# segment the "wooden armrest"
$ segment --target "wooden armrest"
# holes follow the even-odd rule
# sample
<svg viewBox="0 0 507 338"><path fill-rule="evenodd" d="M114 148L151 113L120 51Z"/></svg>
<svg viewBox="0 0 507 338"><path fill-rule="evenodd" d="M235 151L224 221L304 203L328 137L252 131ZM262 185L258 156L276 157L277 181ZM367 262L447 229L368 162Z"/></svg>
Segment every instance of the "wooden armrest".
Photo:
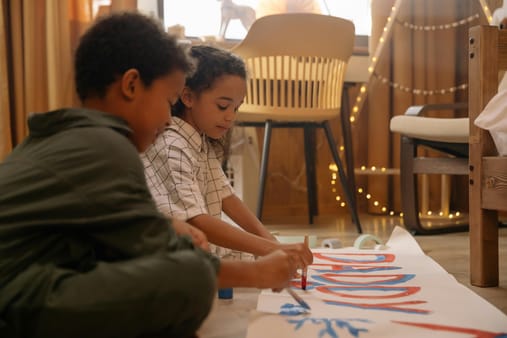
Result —
<svg viewBox="0 0 507 338"><path fill-rule="evenodd" d="M419 116L428 111L443 110L450 110L448 109L457 110L468 109L468 102L457 102L459 103L435 104L427 104L423 105L411 106L407 109L404 115L411 116Z"/></svg>

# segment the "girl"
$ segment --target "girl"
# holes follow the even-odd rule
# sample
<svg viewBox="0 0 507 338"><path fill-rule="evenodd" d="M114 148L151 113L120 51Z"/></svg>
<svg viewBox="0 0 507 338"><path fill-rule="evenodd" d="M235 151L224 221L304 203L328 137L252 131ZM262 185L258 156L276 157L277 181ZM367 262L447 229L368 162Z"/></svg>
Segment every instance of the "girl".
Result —
<svg viewBox="0 0 507 338"><path fill-rule="evenodd" d="M208 46L193 46L190 53L197 63L195 72L187 80L179 100L172 108L172 122L145 153L143 157L148 184L160 210L168 216L185 221L204 232L211 243L224 247L261 256L280 248L293 255L300 267L305 266L312 261L312 254L305 244L280 244L276 240L256 217L235 194L221 167L221 160L224 154L223 139L234 123L237 111L246 94L246 67L241 59L227 51ZM221 220L222 210L243 229L236 227Z"/></svg>

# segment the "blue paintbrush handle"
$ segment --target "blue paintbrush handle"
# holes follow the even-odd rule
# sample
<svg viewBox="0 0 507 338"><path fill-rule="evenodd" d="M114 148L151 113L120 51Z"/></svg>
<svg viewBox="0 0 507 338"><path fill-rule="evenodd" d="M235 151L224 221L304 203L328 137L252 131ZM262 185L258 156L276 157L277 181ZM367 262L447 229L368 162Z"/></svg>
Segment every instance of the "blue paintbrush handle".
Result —
<svg viewBox="0 0 507 338"><path fill-rule="evenodd" d="M310 306L295 292L289 287L290 288L286 288L286 291L293 297L296 302L304 308L308 310L311 310Z"/></svg>

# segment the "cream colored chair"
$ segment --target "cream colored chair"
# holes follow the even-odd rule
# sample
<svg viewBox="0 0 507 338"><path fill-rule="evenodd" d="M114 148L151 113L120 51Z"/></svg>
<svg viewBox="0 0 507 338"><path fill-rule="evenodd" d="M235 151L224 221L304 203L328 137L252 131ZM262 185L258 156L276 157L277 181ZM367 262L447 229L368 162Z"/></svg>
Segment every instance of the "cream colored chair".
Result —
<svg viewBox="0 0 507 338"><path fill-rule="evenodd" d="M317 214L317 201L313 137L315 128L324 128L333 157L339 169L339 176L347 204L350 209L352 219L360 233L361 229L356 204L353 165L349 160L346 174L339 156L330 126L329 120L339 117L342 104L342 90L347 63L352 53L354 37L354 24L350 21L336 17L306 13L292 13L266 16L255 21L244 40L232 50L245 60L249 74L246 99L238 114L238 124L245 126L265 126L265 132L261 163L257 216L261 218L272 128L304 128L305 153L310 223L313 223L313 216ZM348 154L352 154L350 138L344 143L349 145L346 150Z"/></svg>
<svg viewBox="0 0 507 338"><path fill-rule="evenodd" d="M468 118L441 118L424 116L430 111L467 110L467 103L451 103L449 104L432 104L409 107L405 114L393 117L390 122L390 131L401 134L400 155L400 165L401 205L405 227L414 234L432 234L456 231L463 231L468 229L468 221L461 218L448 218L444 220L434 220L428 224L421 221L421 217L418 186L417 175L422 174L442 174L442 186L441 201L442 209L448 209L449 194L449 175L468 175L468 154L469 122ZM444 156L438 157L425 157L417 155L419 147L424 147L439 151ZM443 212L448 213L449 209Z"/></svg>

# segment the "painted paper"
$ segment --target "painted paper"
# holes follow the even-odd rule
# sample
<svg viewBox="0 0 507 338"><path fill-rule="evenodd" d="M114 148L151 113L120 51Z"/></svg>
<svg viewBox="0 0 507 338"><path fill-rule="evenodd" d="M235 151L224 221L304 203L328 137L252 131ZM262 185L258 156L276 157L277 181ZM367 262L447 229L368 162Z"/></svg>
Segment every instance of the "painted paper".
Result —
<svg viewBox="0 0 507 338"><path fill-rule="evenodd" d="M507 316L499 310L459 282L422 251L413 237L404 229L396 226L384 250L361 250L353 248L333 249L314 249L314 263L308 268L307 291L301 290L300 280L294 279L291 286L313 309L307 314L286 292L276 293L266 290L259 295L257 308L259 312L249 323L247 338L278 338L285 337L304 338L317 337L321 338L356 337L475 337L480 338L507 337Z"/></svg>

